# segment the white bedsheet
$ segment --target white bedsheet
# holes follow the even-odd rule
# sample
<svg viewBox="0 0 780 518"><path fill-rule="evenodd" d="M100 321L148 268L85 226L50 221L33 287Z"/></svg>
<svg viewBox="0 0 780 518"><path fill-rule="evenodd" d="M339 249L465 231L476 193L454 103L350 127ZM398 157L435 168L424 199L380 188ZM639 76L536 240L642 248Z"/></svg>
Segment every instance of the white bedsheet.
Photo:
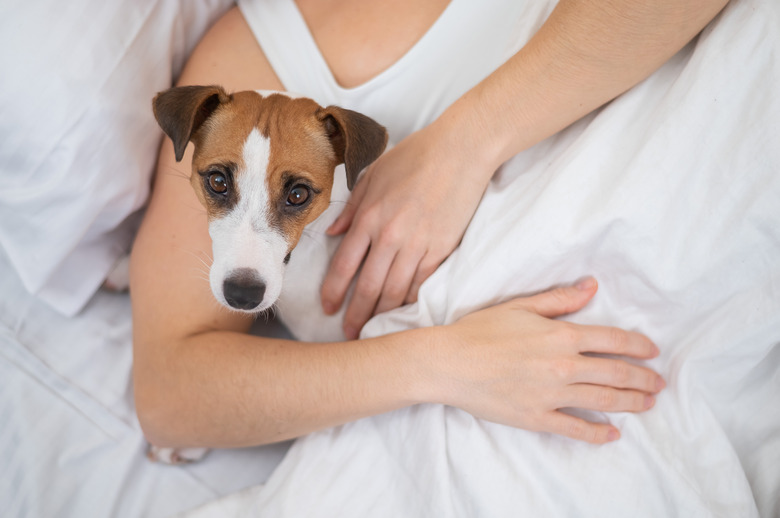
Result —
<svg viewBox="0 0 780 518"><path fill-rule="evenodd" d="M145 456L146 445L133 410L131 375L131 314L128 294L98 293L83 312L72 318L64 317L39 300L29 295L0 249L0 516L5 518L94 517L162 517L178 513L232 492L264 482L286 452L287 444L230 451L212 451L201 463L185 466L170 466L151 463Z"/></svg>
<svg viewBox="0 0 780 518"><path fill-rule="evenodd" d="M648 79L601 110L510 161L497 173L459 248L421 289L419 303L373 319L362 332L366 336L452 321L471 310L592 274L600 280L601 289L588 308L568 318L577 322L620 326L648 334L663 350L649 365L663 374L669 384L652 411L641 414L587 414L594 419L609 419L622 429L622 440L598 447L547 434L532 433L477 420L457 409L433 405L412 407L310 435L296 442L267 485L207 504L190 516L356 517L505 516L681 516L780 516L780 94L780 4L774 0L733 2L699 38ZM336 214L328 213L311 227L290 265L279 313L300 338L325 340L340 335L338 320L318 315L317 281L335 244L320 234Z"/></svg>

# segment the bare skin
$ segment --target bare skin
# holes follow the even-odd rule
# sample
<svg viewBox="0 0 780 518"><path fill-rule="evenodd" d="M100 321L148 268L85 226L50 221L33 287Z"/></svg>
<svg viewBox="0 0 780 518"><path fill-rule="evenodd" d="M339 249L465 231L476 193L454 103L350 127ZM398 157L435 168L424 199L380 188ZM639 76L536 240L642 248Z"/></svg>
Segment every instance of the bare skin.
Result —
<svg viewBox="0 0 780 518"><path fill-rule="evenodd" d="M247 336L251 319L222 308L213 299L205 273L212 254L206 216L189 184L191 148L180 163L176 163L168 140L162 144L152 199L134 247L131 265L131 286L134 320L134 378L137 410L144 432L154 445L169 447L203 446L218 447L256 445L296 437L312 431L421 402L447 403L489 420L526 429L555 433L598 444L619 438L619 431L609 424L591 423L559 412L564 407L641 412L653 406L654 396L665 384L656 372L621 360L588 357L583 352L601 352L646 359L657 356L658 349L646 336L613 328L573 325L553 318L582 308L598 291L595 280L515 300L471 314L452 325L412 330L367 340L314 344ZM424 32L444 7L436 1L419 10L415 1L401 2L393 8L408 15L381 19L384 1L361 2L356 12L348 0L331 8L386 23L383 43L370 48L371 59L357 55L341 57L343 51L363 52L360 43L372 39L371 26L341 34L347 41L332 47L304 2L300 5L335 76L345 85L361 83L397 60ZM178 84L220 84L231 90L283 88L237 9L232 9L209 31L190 59Z"/></svg>

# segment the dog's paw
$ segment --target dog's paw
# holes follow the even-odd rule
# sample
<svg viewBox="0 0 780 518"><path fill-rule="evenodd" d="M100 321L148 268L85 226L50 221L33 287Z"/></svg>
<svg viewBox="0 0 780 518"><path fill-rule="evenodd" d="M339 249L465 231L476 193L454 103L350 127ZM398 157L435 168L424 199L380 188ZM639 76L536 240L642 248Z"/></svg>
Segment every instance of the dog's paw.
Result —
<svg viewBox="0 0 780 518"><path fill-rule="evenodd" d="M152 461L161 463L174 465L190 463L198 461L203 458L208 451L208 448L162 448L150 445L147 451L147 457Z"/></svg>
<svg viewBox="0 0 780 518"><path fill-rule="evenodd" d="M119 259L103 283L103 288L111 291L120 292L126 291L129 287L129 264L130 258L129 254Z"/></svg>

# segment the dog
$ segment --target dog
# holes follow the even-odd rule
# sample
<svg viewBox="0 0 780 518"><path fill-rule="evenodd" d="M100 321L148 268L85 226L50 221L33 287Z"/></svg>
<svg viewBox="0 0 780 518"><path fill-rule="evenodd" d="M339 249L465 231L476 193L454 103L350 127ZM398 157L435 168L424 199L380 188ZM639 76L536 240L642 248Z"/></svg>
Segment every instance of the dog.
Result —
<svg viewBox="0 0 780 518"><path fill-rule="evenodd" d="M281 294L285 267L306 226L317 218L329 206L336 165L344 164L348 189L352 189L361 171L380 156L386 148L388 137L386 128L361 113L335 106L323 107L311 99L279 92L245 91L229 94L221 86L177 86L157 94L152 102L155 119L173 144L176 162L181 162L190 141L194 144L191 185L207 214L213 257L209 275L211 291L218 302L234 311L255 315L271 307ZM172 449L150 447L150 459L174 463L198 460L207 450L200 448Z"/></svg>

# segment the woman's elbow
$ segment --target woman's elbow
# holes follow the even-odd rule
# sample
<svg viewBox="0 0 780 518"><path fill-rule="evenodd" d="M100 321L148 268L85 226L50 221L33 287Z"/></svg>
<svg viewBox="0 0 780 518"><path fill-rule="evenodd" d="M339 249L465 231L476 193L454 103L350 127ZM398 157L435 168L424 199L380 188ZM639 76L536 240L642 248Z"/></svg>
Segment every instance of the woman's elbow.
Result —
<svg viewBox="0 0 780 518"><path fill-rule="evenodd" d="M182 418L180 411L183 402L177 401L173 391L160 381L160 377L138 365L133 365L134 399L137 418L144 434L149 443L159 447L182 447L187 441L187 437L183 435Z"/></svg>
<svg viewBox="0 0 780 518"><path fill-rule="evenodd" d="M166 404L161 401L162 398L136 383L134 391L136 414L142 431L148 442L153 445L160 447L177 447L175 434L172 433L172 427L168 416L168 412L164 410Z"/></svg>

